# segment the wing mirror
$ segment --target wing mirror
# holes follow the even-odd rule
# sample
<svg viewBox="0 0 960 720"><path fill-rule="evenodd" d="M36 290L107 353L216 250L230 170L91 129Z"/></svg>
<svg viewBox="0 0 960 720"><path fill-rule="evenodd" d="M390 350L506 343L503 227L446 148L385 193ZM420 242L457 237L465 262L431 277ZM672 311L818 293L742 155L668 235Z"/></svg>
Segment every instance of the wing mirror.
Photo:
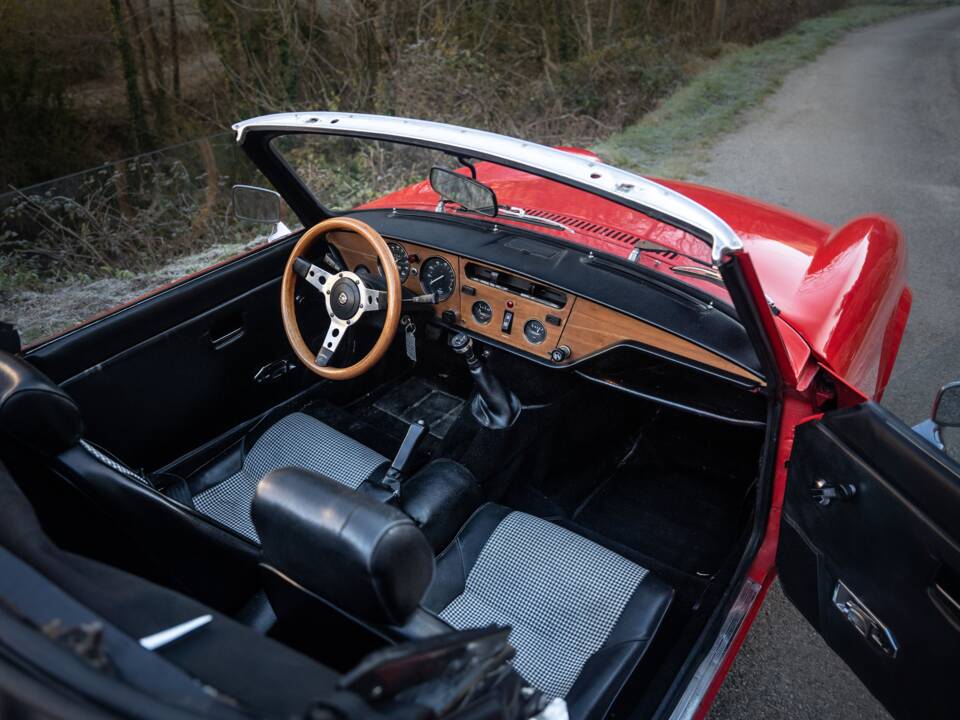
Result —
<svg viewBox="0 0 960 720"><path fill-rule="evenodd" d="M234 214L238 219L253 223L277 225L281 219L281 196L275 191L259 187L246 185L235 185L232 190Z"/></svg>
<svg viewBox="0 0 960 720"><path fill-rule="evenodd" d="M945 427L960 427L960 381L954 381L943 386L938 392L932 409L931 418L917 425L913 429L941 450L945 450L941 430Z"/></svg>
<svg viewBox="0 0 960 720"><path fill-rule="evenodd" d="M430 186L441 198L441 207L437 209L442 212L442 205L446 202L453 202L470 211L492 217L496 217L498 208L497 201L494 191L484 184L458 173L439 167L433 167L430 172Z"/></svg>

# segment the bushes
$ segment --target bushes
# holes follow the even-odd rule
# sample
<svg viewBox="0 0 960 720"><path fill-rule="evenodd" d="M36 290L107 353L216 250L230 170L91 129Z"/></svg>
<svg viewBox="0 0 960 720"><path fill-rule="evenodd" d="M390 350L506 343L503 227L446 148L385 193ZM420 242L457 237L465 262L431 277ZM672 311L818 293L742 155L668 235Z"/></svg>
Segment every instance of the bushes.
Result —
<svg viewBox="0 0 960 720"><path fill-rule="evenodd" d="M153 269L173 259L218 244L238 242L251 236L250 227L239 228L233 217L228 188L235 182L263 182L236 148L229 134L167 151L115 163L78 176L68 177L39 189L19 192L6 196L0 214L0 291L21 288L41 290L49 283L82 281L100 277L120 277Z"/></svg>

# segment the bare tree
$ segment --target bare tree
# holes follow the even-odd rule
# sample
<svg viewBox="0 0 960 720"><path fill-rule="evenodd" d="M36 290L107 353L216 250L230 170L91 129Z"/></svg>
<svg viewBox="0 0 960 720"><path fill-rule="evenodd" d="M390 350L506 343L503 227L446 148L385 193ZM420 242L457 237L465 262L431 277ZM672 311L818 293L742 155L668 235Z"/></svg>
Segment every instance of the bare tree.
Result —
<svg viewBox="0 0 960 720"><path fill-rule="evenodd" d="M118 51L125 83L128 105L133 126L135 143L138 149L142 151L151 148L153 141L152 136L148 126L142 97L139 89L137 68L124 14L124 9L120 0L110 0L110 5L114 34L114 41Z"/></svg>
<svg viewBox="0 0 960 720"><path fill-rule="evenodd" d="M178 101L182 99L180 72L179 37L177 13L176 0L169 0L168 6L169 14L169 40L172 68L172 83L174 96Z"/></svg>

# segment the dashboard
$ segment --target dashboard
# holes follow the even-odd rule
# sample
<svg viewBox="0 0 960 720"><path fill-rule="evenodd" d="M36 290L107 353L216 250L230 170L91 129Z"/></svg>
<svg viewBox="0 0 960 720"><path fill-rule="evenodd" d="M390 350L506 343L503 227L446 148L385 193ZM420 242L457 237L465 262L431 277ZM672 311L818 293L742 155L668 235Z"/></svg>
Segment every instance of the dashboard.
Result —
<svg viewBox="0 0 960 720"><path fill-rule="evenodd" d="M402 285L415 295L435 294L434 312L440 320L555 365L565 366L622 344L637 344L676 356L759 385L765 385L761 377L705 348L653 325L593 301L530 278L506 268L410 242L385 237L396 261ZM377 256L362 237L346 232L333 232L328 239L337 249L350 269L379 273Z"/></svg>

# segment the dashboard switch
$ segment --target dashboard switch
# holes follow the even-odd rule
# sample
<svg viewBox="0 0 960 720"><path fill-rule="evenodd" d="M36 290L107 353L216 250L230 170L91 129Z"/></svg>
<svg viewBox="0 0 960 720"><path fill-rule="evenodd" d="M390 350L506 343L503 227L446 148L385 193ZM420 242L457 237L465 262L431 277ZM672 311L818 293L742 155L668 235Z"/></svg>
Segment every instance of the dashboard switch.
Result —
<svg viewBox="0 0 960 720"><path fill-rule="evenodd" d="M513 312L509 310L505 310L503 314L501 326L501 331L508 334L512 331L512 324L514 316Z"/></svg>
<svg viewBox="0 0 960 720"><path fill-rule="evenodd" d="M550 353L550 357L553 362L558 363L563 362L569 358L571 354L571 349L565 345L561 345L556 348Z"/></svg>
<svg viewBox="0 0 960 720"><path fill-rule="evenodd" d="M450 309L442 311L441 317L441 321L446 324L451 325L455 325L457 321L457 316L456 312Z"/></svg>
<svg viewBox="0 0 960 720"><path fill-rule="evenodd" d="M559 327L562 323L562 318L556 315L548 314L544 317L547 323Z"/></svg>

